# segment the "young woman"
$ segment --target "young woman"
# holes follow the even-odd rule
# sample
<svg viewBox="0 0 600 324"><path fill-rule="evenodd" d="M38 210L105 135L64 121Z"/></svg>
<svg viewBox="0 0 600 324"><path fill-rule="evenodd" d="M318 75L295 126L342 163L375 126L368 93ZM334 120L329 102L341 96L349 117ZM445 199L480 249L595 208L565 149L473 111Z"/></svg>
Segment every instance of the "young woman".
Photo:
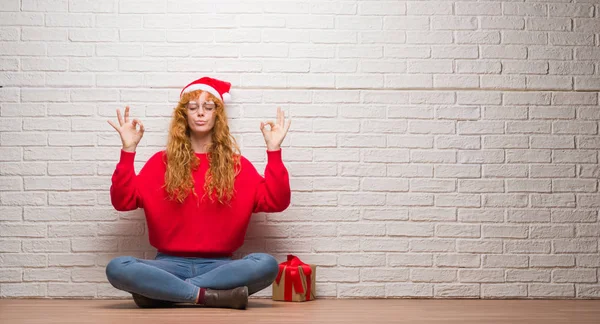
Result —
<svg viewBox="0 0 600 324"><path fill-rule="evenodd" d="M118 124L108 121L120 135L122 143L120 158L113 175L110 193L112 203L116 210L127 211L143 207L148 227L150 244L158 250L153 260L122 256L111 259L106 268L107 279L115 288L132 293L135 303L140 307L160 307L180 303L200 304L211 307L247 308L248 296L269 286L277 275L278 263L270 254L253 253L234 261L231 256L243 243L251 214L259 212L281 212L289 206L291 197L288 172L282 161L281 145L291 124L291 120L286 121L283 111L278 107L276 121L261 122L260 127L266 143L267 162L264 179L257 171L250 161L241 155L234 137L230 135L224 103L228 101L230 83L205 77L188 84L181 92L179 102L173 113L166 149L154 154L136 176L134 168L134 160L136 148L144 133L143 122L129 117L130 109L126 107L123 118L117 108Z"/></svg>

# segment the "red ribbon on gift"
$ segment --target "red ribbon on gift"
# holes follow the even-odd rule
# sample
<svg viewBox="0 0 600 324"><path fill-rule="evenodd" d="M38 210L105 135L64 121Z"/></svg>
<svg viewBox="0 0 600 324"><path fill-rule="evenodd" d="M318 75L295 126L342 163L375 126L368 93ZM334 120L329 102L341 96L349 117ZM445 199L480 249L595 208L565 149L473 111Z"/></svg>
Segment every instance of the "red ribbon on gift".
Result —
<svg viewBox="0 0 600 324"><path fill-rule="evenodd" d="M278 285L285 270L286 277L284 289L284 300L288 301L292 301L292 286L296 293L304 293L300 271L301 267L306 278L306 301L310 300L311 294L311 278L312 270L310 266L304 263L297 257L291 254L287 256L287 261L279 264L279 271L275 281Z"/></svg>

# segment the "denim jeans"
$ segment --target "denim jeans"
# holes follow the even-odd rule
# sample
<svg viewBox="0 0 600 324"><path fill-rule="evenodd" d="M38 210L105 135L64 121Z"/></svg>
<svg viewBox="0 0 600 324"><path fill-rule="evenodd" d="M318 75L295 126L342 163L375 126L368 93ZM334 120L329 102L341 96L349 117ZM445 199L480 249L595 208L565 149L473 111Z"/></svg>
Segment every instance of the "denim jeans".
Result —
<svg viewBox="0 0 600 324"><path fill-rule="evenodd" d="M215 289L229 289L247 285L249 296L269 286L277 276L278 270L278 263L275 258L268 254L262 253L253 253L235 261L228 257L219 258L194 258L173 256L158 252L153 260L143 259L127 256L116 257L109 262L106 267L107 279L115 288L157 300L184 303L195 303L200 287Z"/></svg>

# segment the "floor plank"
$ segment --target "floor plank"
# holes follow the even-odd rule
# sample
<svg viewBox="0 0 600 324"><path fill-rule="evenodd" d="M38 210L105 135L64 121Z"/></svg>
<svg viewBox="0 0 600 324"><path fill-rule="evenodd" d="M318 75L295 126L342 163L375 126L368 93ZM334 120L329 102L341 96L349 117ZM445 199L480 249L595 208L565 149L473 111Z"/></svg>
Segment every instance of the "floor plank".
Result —
<svg viewBox="0 0 600 324"><path fill-rule="evenodd" d="M161 323L299 323L307 324L318 323L442 323L446 324L517 323L545 324L556 323L600 323L600 300L489 300L455 299L323 299L301 303L277 302L266 299L252 298L247 310L238 310L205 308L193 305L179 304L172 308L152 309L140 309L130 300L31 299L0 299L0 323L14 324L29 323L35 324L60 323L102 323L127 324L142 323L146 324Z"/></svg>

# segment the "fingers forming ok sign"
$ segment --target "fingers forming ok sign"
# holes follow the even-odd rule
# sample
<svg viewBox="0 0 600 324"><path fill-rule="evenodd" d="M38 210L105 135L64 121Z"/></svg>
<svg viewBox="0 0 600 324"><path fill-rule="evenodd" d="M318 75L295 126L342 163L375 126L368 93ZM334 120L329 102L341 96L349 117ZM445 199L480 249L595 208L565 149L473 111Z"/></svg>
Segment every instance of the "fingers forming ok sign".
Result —
<svg viewBox="0 0 600 324"><path fill-rule="evenodd" d="M122 143L124 150L130 151L134 151L143 136L145 129L143 123L137 118L130 120L129 113L130 107L126 105L125 111L124 118L121 117L120 109L116 109L119 125L117 125L112 121L108 119L108 123L119 133ZM138 123L140 127L138 131L137 127Z"/></svg>
<svg viewBox="0 0 600 324"><path fill-rule="evenodd" d="M277 109L277 119L276 123L271 120L263 123L261 120L260 129L263 134L266 143L269 150L275 150L279 149L291 125L291 119L285 120L285 115L279 106ZM266 125L270 125L270 130L267 130Z"/></svg>

